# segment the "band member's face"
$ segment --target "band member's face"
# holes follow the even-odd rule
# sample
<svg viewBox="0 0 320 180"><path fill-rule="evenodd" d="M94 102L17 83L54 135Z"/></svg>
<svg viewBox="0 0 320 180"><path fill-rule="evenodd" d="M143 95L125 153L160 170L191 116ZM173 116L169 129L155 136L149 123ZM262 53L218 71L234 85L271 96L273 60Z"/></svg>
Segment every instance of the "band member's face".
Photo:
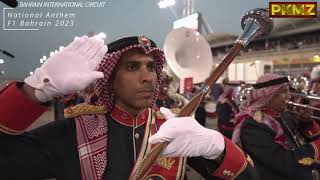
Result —
<svg viewBox="0 0 320 180"><path fill-rule="evenodd" d="M285 110L287 106L286 102L290 99L290 95L289 88L288 86L281 88L271 100L269 104L269 107L277 111L281 112Z"/></svg>
<svg viewBox="0 0 320 180"><path fill-rule="evenodd" d="M151 107L155 91L157 77L156 70L156 66L154 60L152 56L146 55L138 51L134 50L124 55L117 66L116 71L115 78L113 82L113 87L115 98L115 104L125 110L129 112L136 113L142 109L147 107Z"/></svg>

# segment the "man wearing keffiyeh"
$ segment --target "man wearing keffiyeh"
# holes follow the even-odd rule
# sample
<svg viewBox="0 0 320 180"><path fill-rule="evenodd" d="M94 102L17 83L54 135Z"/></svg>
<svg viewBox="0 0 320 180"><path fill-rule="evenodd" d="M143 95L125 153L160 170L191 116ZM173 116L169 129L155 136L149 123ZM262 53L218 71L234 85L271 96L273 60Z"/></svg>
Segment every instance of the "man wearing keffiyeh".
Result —
<svg viewBox="0 0 320 180"><path fill-rule="evenodd" d="M148 174L146 179L185 179L185 166L187 162L198 171L207 179L215 179L214 175L222 179L255 179L256 177L240 149L218 132L203 127L192 117L176 117L169 109L163 108L156 110L152 108L158 94L164 60L164 55L154 42L143 36L134 36L120 39L105 46L102 40L95 38L81 37L70 44L62 51L52 57L22 83L15 82L10 84L0 92L0 102L7 102L0 105L0 129L2 133L0 137L0 158L1 180L14 179L36 179L55 178L59 180L78 180L127 179L130 174L150 151L153 144L166 141L170 142L162 154L161 158L157 160ZM46 102L50 101L54 96L72 93L83 89L94 82L94 94L88 97L84 103L64 110L67 120L59 120L29 132L24 132L26 128L40 116L46 109Z"/></svg>
<svg viewBox="0 0 320 180"><path fill-rule="evenodd" d="M309 89L308 93L315 96L320 96L320 65L318 65L314 67L313 68L310 75L310 80ZM312 101L311 99L310 104L311 106L316 108L320 108L320 104L319 101ZM318 111L314 111L313 114L314 116L319 117L320 117L320 112Z"/></svg>
<svg viewBox="0 0 320 180"><path fill-rule="evenodd" d="M233 131L235 126L234 120L235 114L239 113L238 107L234 100L233 101L234 87L235 85L228 84L224 84L223 92L219 97L217 104L216 109L218 120L218 126L219 132L220 132L225 136L231 139Z"/></svg>
<svg viewBox="0 0 320 180"><path fill-rule="evenodd" d="M241 146L246 153L251 157L259 173L262 180L299 180L303 179L308 180L312 180L319 177L315 169L319 169L319 163L320 157L319 153L320 147L319 130L319 126L313 122L303 130L304 136L313 137L313 141L308 144L299 144L295 132L290 129L288 125L288 119L285 120L282 115L286 107L286 101L290 99L289 86L289 82L287 77L274 74L266 74L259 77L255 85L253 85L253 89L249 94L246 100L240 105L240 112L236 116L237 124L232 137L233 142ZM292 115L291 118L297 118Z"/></svg>

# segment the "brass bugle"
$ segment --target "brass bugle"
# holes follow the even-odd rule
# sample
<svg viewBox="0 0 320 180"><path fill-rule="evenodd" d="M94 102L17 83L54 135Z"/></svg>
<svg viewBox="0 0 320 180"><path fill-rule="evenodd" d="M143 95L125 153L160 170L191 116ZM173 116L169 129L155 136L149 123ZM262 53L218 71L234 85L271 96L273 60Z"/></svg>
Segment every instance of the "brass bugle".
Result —
<svg viewBox="0 0 320 180"><path fill-rule="evenodd" d="M299 97L310 100L319 101L320 101L320 97L306 94L302 93L298 93L290 92L290 95L294 97Z"/></svg>
<svg viewBox="0 0 320 180"><path fill-rule="evenodd" d="M320 111L320 108L313 107L309 105L302 104L293 102L291 101L290 101L285 102L289 105L295 106L303 108L310 109L316 111Z"/></svg>

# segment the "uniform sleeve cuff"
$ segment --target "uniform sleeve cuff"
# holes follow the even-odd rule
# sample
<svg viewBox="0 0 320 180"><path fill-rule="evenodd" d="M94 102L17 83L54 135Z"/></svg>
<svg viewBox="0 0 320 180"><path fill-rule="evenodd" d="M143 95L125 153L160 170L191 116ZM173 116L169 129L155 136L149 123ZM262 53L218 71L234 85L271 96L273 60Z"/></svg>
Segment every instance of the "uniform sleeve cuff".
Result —
<svg viewBox="0 0 320 180"><path fill-rule="evenodd" d="M245 168L247 165L247 161L245 156L239 147L232 143L228 138L224 137L225 143L226 145L225 154L221 163L217 170L213 173L214 176L227 180L231 180L236 178Z"/></svg>
<svg viewBox="0 0 320 180"><path fill-rule="evenodd" d="M34 121L40 117L42 113L44 113L47 109L46 107L33 102L28 97L24 96L18 88L16 82L13 82L6 87L0 91L0 131L9 134L15 135L23 133L25 129L31 125Z"/></svg>
<svg viewBox="0 0 320 180"><path fill-rule="evenodd" d="M320 127L314 120L313 123L311 127L312 128L307 129L309 130L304 131L304 135L309 138L316 137L314 136L320 135Z"/></svg>
<svg viewBox="0 0 320 180"><path fill-rule="evenodd" d="M315 158L313 159L320 160L319 149L320 151L320 139L318 140L316 140L310 143L312 146L315 152L314 157Z"/></svg>

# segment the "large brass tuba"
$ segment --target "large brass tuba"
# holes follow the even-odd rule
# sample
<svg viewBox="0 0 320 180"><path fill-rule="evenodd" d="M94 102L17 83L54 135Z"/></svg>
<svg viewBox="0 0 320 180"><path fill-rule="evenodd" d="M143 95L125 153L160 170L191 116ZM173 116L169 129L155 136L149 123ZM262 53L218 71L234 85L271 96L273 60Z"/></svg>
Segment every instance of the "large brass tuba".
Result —
<svg viewBox="0 0 320 180"><path fill-rule="evenodd" d="M167 36L165 40L164 47L164 51L167 63L171 71L181 80L191 77L193 78L193 83L198 83L202 82L209 77L213 64L212 59L212 55L211 51L210 46L205 38L197 31L189 28L181 27L170 32Z"/></svg>

